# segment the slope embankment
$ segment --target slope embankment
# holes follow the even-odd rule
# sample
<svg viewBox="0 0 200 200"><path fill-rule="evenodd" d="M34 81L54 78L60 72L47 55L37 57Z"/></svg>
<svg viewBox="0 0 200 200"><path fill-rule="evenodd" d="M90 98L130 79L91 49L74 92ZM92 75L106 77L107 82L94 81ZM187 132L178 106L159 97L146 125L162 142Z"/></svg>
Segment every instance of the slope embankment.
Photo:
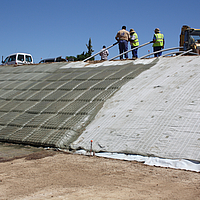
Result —
<svg viewBox="0 0 200 200"><path fill-rule="evenodd" d="M69 145L81 134L83 130L93 119L106 100L108 99L125 84L135 77L143 71L154 65L152 64L134 64L133 61L125 61L123 62L109 62L90 65L82 62L41 64L37 65L27 65L15 67L9 66L1 66L0 71L0 141L32 145L36 146L64 148L69 149Z"/></svg>
<svg viewBox="0 0 200 200"><path fill-rule="evenodd" d="M160 58L158 63L149 69L145 71L127 83L113 96L105 102L102 109L98 113L94 120L89 124L84 132L71 146L76 149L80 148L89 151L91 147L90 141L93 139L92 150L98 152L110 152L132 154L173 159L186 159L200 162L200 70L200 57L188 56L183 57ZM138 60L134 63L142 62Z"/></svg>
<svg viewBox="0 0 200 200"><path fill-rule="evenodd" d="M199 87L200 79L200 56L186 56L184 57L172 57L155 59L116 61L109 61L91 64L80 62L47 64L13 67L5 66L0 68L0 103L0 141L47 147L53 147L69 149L83 149L87 151L91 151L91 140L93 140L92 151L132 154L172 159L185 159L200 162L200 128L199 124L200 114L200 91Z"/></svg>

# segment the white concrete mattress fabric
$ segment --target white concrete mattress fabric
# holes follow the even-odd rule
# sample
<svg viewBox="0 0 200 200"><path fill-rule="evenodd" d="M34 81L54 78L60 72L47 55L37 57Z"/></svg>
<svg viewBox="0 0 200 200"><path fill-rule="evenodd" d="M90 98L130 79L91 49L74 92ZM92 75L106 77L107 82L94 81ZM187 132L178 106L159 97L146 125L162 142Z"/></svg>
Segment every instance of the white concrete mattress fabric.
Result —
<svg viewBox="0 0 200 200"><path fill-rule="evenodd" d="M140 155L150 157L154 157L170 159L182 159L194 161L200 163L200 56L186 56L184 57L160 58L158 63L148 70L145 71L135 78L126 84L106 102L93 121L80 136L71 146L75 149L82 149L89 151L91 147L91 139L92 141L92 150L98 152L110 152ZM136 63L143 62L141 59L134 62Z"/></svg>

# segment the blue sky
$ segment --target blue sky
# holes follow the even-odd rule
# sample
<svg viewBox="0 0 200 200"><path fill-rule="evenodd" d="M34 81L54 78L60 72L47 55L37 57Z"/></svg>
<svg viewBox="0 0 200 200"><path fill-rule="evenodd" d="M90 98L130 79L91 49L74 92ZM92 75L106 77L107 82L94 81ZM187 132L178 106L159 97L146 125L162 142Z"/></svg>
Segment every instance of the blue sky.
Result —
<svg viewBox="0 0 200 200"><path fill-rule="evenodd" d="M116 33L120 30L123 25L126 25L127 29L134 28L138 34L140 43L141 44L151 41L154 33L154 29L158 27L164 35L166 43L165 48L176 47L179 45L179 37L182 25L188 25L194 28L200 28L199 17L200 0L142 0L138 1L134 0L79 0L1 0L1 10L0 14L1 22L1 42L0 55L5 57L11 53L20 52L32 53L35 63L39 62L41 58L74 56L87 51L86 45L91 37L94 53L100 51L103 45L109 46L116 42L115 37ZM139 57L148 53L149 49L152 53L152 45L147 46L139 49ZM118 46L115 46L108 51L110 52L109 59L118 54ZM95 59L99 60L101 56L96 56ZM128 56L131 57L131 52Z"/></svg>

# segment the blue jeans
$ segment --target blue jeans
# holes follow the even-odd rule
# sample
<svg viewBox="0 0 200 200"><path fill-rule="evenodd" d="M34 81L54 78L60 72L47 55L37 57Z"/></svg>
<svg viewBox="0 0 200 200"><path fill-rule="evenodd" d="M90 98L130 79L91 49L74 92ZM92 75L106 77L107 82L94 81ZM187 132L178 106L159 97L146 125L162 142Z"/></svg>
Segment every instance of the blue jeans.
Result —
<svg viewBox="0 0 200 200"><path fill-rule="evenodd" d="M133 51L132 49L132 57L138 58L137 51L138 53L138 49L134 49ZM136 46L131 46L131 49L134 48L138 47Z"/></svg>
<svg viewBox="0 0 200 200"><path fill-rule="evenodd" d="M157 47L153 47L154 52L161 50L162 50L162 46L155 46ZM156 53L155 52L154 57L158 57L162 55L162 52L158 52L160 53Z"/></svg>
<svg viewBox="0 0 200 200"><path fill-rule="evenodd" d="M119 48L120 54L124 52L128 51L128 41L124 40L120 40L119 43ZM125 56L125 58L128 58L128 53L126 53ZM123 59L123 55L122 56L121 54L120 59Z"/></svg>

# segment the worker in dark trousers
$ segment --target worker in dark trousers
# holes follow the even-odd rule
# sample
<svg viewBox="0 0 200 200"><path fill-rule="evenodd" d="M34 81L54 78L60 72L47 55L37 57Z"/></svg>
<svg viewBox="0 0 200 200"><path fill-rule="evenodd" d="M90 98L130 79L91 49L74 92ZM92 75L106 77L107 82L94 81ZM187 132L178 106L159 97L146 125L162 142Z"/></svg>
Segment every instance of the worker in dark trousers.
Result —
<svg viewBox="0 0 200 200"><path fill-rule="evenodd" d="M135 29L130 29L130 41L131 49L135 48L139 46L139 42L137 33L133 30ZM132 59L137 59L138 57L138 53L137 55L138 49L134 49L133 51L132 49Z"/></svg>
<svg viewBox="0 0 200 200"><path fill-rule="evenodd" d="M120 54L124 52L128 51L128 42L130 38L130 33L126 30L126 26L122 26L122 30L118 31L118 32L115 38L119 43L119 50ZM125 56L126 59L128 59L128 53L126 53ZM121 54L120 59L123 59L123 55L122 56Z"/></svg>
<svg viewBox="0 0 200 200"><path fill-rule="evenodd" d="M161 34L159 28L156 28L154 32L155 32L153 39L153 51L155 52L161 50L164 48L164 42L165 44L164 36L165 35ZM160 53L155 53L154 56L154 57L158 57L162 55L162 52L158 52Z"/></svg>

